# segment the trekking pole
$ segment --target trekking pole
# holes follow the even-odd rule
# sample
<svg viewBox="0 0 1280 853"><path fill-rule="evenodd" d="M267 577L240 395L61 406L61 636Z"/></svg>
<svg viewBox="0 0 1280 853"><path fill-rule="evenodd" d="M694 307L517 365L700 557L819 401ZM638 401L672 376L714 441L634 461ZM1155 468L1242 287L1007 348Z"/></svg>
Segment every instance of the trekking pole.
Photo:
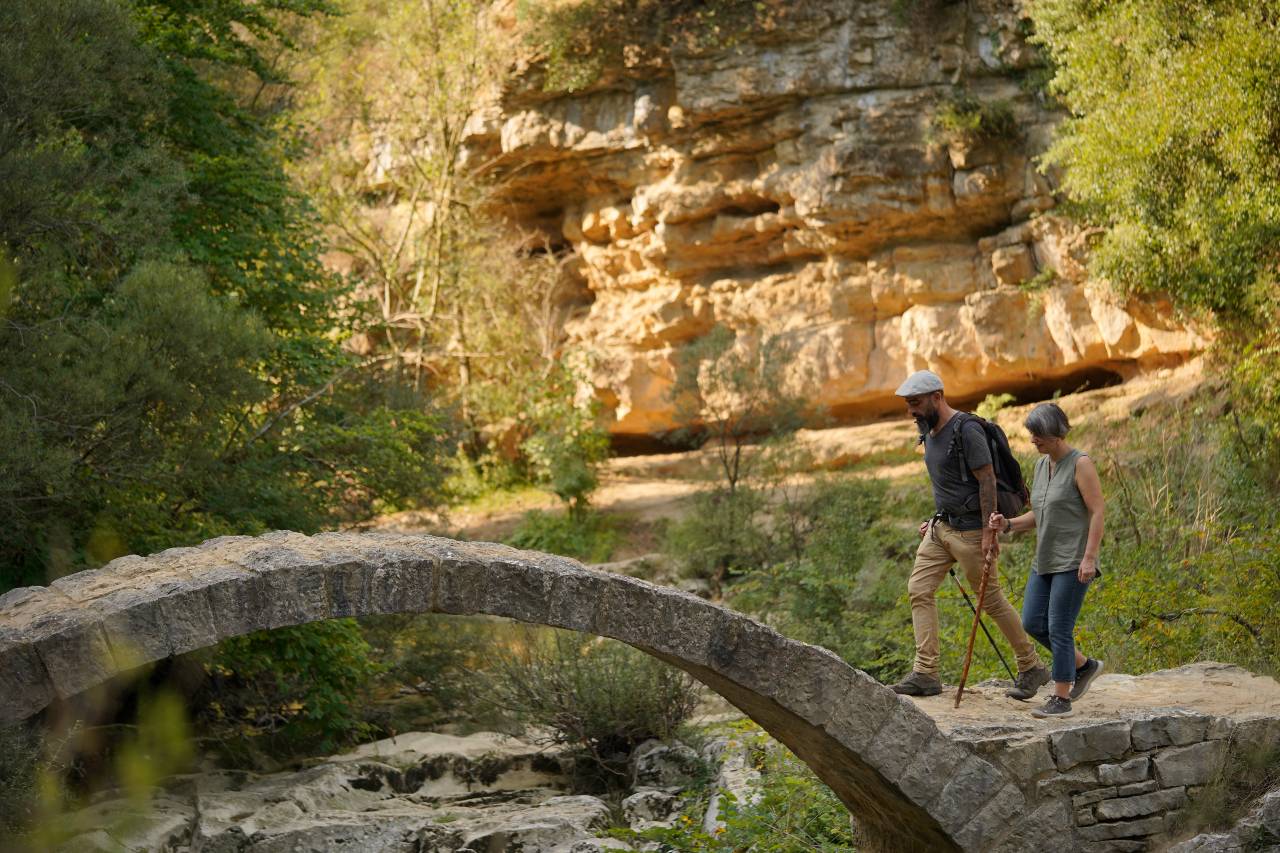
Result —
<svg viewBox="0 0 1280 853"><path fill-rule="evenodd" d="M968 642L962 673L955 700L954 707L959 706L972 659L973 649L986 589L992 565L995 549L984 556L983 570L977 594L978 601L975 610L974 621Z"/></svg>
<svg viewBox="0 0 1280 853"><path fill-rule="evenodd" d="M983 632L1011 679L1017 680L1016 677L993 638L984 622L979 622ZM977 612L963 585L959 581L952 568L949 573L959 590L966 603L970 608L976 618Z"/></svg>

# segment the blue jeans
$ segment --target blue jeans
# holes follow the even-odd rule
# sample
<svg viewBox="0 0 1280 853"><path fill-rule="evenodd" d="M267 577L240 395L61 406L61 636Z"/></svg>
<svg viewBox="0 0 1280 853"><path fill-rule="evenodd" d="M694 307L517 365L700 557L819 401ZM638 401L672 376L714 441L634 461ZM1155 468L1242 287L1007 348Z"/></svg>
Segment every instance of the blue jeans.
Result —
<svg viewBox="0 0 1280 853"><path fill-rule="evenodd" d="M1052 677L1055 682L1074 682L1076 678L1074 627L1089 585L1079 582L1076 571L1066 571L1043 575L1031 570L1025 590L1022 613L1024 631L1052 653Z"/></svg>

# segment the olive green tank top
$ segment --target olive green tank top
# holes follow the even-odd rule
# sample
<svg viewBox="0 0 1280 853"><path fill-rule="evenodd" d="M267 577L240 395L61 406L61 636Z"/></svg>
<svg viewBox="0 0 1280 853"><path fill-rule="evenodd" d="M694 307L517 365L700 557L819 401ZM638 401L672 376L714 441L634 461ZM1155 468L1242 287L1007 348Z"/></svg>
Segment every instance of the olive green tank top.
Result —
<svg viewBox="0 0 1280 853"><path fill-rule="evenodd" d="M1079 449L1072 449L1050 469L1050 459L1046 454L1037 459L1031 492L1031 506L1036 518L1037 536L1035 557L1032 566L1034 571L1042 575L1077 570L1085 553L1089 527L1089 511L1076 484L1076 462L1084 455Z"/></svg>

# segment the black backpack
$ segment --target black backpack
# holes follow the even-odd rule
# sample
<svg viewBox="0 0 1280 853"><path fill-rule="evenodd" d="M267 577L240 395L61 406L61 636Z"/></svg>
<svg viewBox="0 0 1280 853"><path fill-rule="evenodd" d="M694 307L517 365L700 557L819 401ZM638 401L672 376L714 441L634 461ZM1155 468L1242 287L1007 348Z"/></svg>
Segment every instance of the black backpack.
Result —
<svg viewBox="0 0 1280 853"><path fill-rule="evenodd" d="M955 416L962 419L953 432L951 446L948 450L948 456L954 449L959 448L962 479L967 479L969 468L963 454L964 445L960 438L962 431L970 421L980 424L984 432L990 449L997 486L997 510L1008 519L1020 515L1029 502L1029 491L1025 482L1020 465L1011 450L1005 433L999 425L971 413L959 412Z"/></svg>

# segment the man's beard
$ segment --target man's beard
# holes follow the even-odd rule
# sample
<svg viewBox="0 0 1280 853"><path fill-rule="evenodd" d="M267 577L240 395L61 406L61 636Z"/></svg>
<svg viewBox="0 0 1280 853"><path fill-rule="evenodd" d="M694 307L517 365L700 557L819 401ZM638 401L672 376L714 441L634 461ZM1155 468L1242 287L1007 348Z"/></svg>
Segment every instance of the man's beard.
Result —
<svg viewBox="0 0 1280 853"><path fill-rule="evenodd" d="M917 415L914 419L921 435L931 432L937 425L940 418L939 414L936 410L930 413L922 415Z"/></svg>

